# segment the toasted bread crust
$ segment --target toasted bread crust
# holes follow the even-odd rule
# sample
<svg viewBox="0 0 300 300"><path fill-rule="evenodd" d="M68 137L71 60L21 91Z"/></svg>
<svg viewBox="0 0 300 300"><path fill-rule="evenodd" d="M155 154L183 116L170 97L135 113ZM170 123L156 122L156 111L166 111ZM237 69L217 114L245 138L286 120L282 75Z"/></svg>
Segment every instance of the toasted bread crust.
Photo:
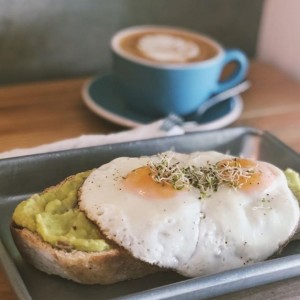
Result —
<svg viewBox="0 0 300 300"><path fill-rule="evenodd" d="M84 284L110 284L122 281L141 277L161 270L159 267L151 265L136 259L123 249L119 248L112 249L100 252L93 252L73 251L69 252L55 248L41 239L38 234L32 232L25 228L19 228L13 224L11 226L11 232L16 245L23 258L38 269L49 274L54 274L73 281Z"/></svg>

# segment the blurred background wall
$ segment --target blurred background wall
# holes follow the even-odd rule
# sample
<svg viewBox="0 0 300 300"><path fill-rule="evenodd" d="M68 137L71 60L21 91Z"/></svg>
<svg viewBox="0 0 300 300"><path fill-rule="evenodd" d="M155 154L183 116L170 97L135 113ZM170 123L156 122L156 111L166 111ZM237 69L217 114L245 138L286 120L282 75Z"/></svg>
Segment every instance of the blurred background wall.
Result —
<svg viewBox="0 0 300 300"><path fill-rule="evenodd" d="M261 60L277 67L295 79L300 81L300 20L299 16L300 10L300 0L288 0L284 1L280 0L265 0L259 34L257 50L257 58Z"/></svg>
<svg viewBox="0 0 300 300"><path fill-rule="evenodd" d="M219 40L226 47L237 47L243 49L250 58L255 56L258 33L264 0L123 0L0 0L0 85L12 84L16 83L88 75L96 73L104 69L109 69L110 61L109 41L112 35L118 30L124 27L141 24L159 24L179 26L205 33Z"/></svg>

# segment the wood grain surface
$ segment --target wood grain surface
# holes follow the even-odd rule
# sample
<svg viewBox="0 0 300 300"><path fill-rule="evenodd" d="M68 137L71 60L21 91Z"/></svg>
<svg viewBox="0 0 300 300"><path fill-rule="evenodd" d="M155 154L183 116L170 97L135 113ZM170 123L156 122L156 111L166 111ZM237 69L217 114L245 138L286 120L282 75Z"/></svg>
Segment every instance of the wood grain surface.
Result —
<svg viewBox="0 0 300 300"><path fill-rule="evenodd" d="M85 134L109 133L126 130L126 128L113 124L95 115L83 104L81 96L81 89L87 77L73 79L25 84L0 87L0 152L16 148L30 147L52 142ZM300 84L283 73L272 67L253 60L250 67L249 78L252 84L251 89L243 94L244 104L244 110L240 119L230 126L249 126L259 128L270 132L300 154ZM300 299L300 277L280 282L263 286L220 297L218 299ZM0 299L15 300L16 298L3 272L0 268Z"/></svg>

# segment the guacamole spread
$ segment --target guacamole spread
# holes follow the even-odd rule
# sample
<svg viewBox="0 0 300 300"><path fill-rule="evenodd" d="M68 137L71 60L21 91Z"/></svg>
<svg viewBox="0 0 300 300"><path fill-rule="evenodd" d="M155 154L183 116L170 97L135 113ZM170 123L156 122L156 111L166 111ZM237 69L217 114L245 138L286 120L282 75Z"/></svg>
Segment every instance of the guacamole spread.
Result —
<svg viewBox="0 0 300 300"><path fill-rule="evenodd" d="M20 203L16 208L13 214L13 220L16 224L39 234L43 240L58 248L62 248L68 250L74 249L89 252L97 252L107 250L110 248L101 235L96 225L86 218L84 213L80 211L77 205L78 200L77 195L78 190L91 171L86 171L67 178L64 182L54 187L49 188L40 194L35 194L27 200Z"/></svg>
<svg viewBox="0 0 300 300"><path fill-rule="evenodd" d="M27 228L33 232L37 232L45 241L56 247L70 250L74 249L89 252L98 252L110 249L110 247L105 241L101 235L96 225L86 218L85 214L79 210L77 204L78 200L77 196L78 190L91 171L86 171L68 178L61 184L46 190L41 194L35 194L27 200L20 203L16 208L13 215L13 221L18 225ZM300 202L300 178L298 173L288 168L285 172L289 186Z"/></svg>
<svg viewBox="0 0 300 300"><path fill-rule="evenodd" d="M285 172L285 174L287 178L289 188L290 188L300 203L300 180L299 173L298 173L293 170L288 168Z"/></svg>

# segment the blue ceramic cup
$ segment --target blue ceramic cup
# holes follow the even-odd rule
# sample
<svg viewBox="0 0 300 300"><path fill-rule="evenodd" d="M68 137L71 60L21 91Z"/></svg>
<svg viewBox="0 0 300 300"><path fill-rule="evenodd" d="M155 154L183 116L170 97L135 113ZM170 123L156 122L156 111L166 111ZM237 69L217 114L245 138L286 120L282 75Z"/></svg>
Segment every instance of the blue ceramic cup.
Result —
<svg viewBox="0 0 300 300"><path fill-rule="evenodd" d="M237 49L226 50L216 41L201 34L177 28L161 26L140 26L124 29L114 35L111 41L111 47L113 55L113 69L116 85L128 105L134 110L146 115L157 117L163 117L170 113L174 113L183 116L195 111L200 104L205 101L213 94L221 92L234 86L245 78L248 68L248 60L244 53ZM225 66L231 62L235 63L236 67L233 73L221 81L220 77ZM173 60L175 55L175 61L169 62L166 51L173 48L172 41L179 47L183 48L183 54L169 54ZM192 57L196 53L202 53L204 57L189 61L183 61L185 56ZM146 36L139 48L135 49L137 41ZM182 46L181 39L188 39ZM171 39L165 36L171 35ZM143 54L139 53L142 48Z"/></svg>

